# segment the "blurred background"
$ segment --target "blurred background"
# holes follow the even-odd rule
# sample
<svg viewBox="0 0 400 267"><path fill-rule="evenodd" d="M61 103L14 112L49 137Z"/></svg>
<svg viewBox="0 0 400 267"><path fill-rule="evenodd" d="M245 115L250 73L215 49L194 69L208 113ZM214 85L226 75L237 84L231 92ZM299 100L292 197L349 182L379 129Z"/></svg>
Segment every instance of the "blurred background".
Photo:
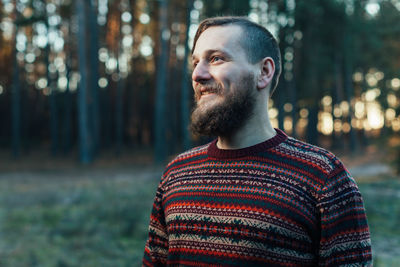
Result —
<svg viewBox="0 0 400 267"><path fill-rule="evenodd" d="M194 138L187 130L192 104L190 48L199 22L206 17L218 15L242 15L267 27L279 41L283 62L283 70L278 88L272 99L269 112L274 126L283 129L290 135L333 151L342 159L355 178L363 195L371 230L375 266L400 266L400 99L400 0L148 0L0 0L0 266L140 266L153 197L165 163L178 153L210 140Z"/></svg>

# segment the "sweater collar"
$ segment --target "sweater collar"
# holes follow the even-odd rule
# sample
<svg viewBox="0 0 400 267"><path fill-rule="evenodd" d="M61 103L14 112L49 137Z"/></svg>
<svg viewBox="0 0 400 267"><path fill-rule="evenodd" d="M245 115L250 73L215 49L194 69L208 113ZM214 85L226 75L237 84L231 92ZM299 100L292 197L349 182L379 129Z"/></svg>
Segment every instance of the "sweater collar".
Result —
<svg viewBox="0 0 400 267"><path fill-rule="evenodd" d="M285 141L288 137L283 131L279 129L275 129L277 134L273 137L263 142L254 145L249 147L238 149L219 149L216 144L218 140L216 139L210 143L207 153L210 157L221 159L225 159L243 157L256 154L257 153L265 151L280 144Z"/></svg>

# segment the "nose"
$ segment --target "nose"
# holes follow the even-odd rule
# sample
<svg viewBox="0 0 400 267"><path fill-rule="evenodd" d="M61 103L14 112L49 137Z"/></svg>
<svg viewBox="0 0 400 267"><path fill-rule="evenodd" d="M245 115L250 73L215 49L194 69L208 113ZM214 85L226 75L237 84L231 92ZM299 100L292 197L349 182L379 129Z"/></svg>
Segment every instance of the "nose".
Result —
<svg viewBox="0 0 400 267"><path fill-rule="evenodd" d="M211 75L209 71L209 67L204 61L200 61L196 66L193 71L192 74L192 81L201 83L210 79L211 79Z"/></svg>

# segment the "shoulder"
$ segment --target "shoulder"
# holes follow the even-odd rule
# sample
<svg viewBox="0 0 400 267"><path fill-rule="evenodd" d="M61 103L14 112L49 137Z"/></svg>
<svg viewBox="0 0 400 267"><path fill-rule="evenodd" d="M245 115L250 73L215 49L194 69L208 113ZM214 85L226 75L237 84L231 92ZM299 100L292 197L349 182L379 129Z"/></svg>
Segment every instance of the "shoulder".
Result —
<svg viewBox="0 0 400 267"><path fill-rule="evenodd" d="M315 145L310 144L296 139L292 137L288 137L286 141L280 144L276 149L287 156L293 160L298 161L303 163L305 168L316 168L323 172L327 176L339 168L344 168L343 164L337 156L328 150Z"/></svg>
<svg viewBox="0 0 400 267"><path fill-rule="evenodd" d="M294 172L305 178L306 183L312 187L307 187L312 190L318 200L335 194L342 191L348 190L358 192L357 185L353 178L344 165L336 155L326 149L289 137L286 141L280 144L276 149L279 154L284 155L285 160L289 161L288 165L292 168Z"/></svg>

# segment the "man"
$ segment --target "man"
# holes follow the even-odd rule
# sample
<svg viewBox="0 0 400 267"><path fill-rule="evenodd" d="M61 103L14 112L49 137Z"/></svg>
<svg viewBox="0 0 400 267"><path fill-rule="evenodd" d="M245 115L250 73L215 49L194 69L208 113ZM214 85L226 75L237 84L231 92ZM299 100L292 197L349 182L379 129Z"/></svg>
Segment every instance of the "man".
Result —
<svg viewBox="0 0 400 267"><path fill-rule="evenodd" d="M192 115L191 129L198 134L213 135L218 137L214 142L193 149L176 157L166 168L157 191L150 220L149 237L145 247L143 266L342 266L371 266L371 249L369 232L361 196L355 183L341 162L330 152L289 137L281 130L273 128L268 117L268 100L277 83L280 72L280 53L276 41L266 29L241 17L218 17L207 19L201 23L195 37L192 55L194 68L192 76L196 105Z"/></svg>

